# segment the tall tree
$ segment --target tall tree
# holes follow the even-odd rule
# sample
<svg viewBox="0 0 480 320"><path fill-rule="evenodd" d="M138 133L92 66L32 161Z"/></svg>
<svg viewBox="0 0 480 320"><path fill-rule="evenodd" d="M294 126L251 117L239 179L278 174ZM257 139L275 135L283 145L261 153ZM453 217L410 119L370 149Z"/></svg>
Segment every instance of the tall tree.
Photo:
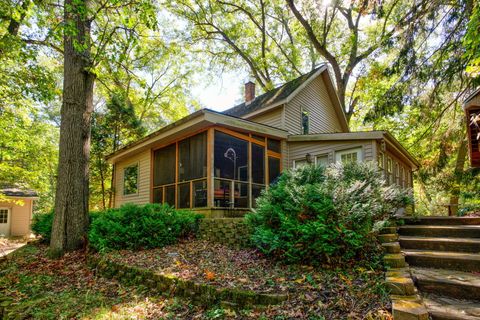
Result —
<svg viewBox="0 0 480 320"><path fill-rule="evenodd" d="M89 195L89 168L91 114L93 110L93 92L95 76L92 69L93 65L91 57L91 23L88 17L91 4L89 0L65 0L64 7L64 66L63 99L61 111L61 118L58 174L55 201L55 214L52 229L50 248L53 255L61 255L65 251L77 250L84 242L88 225Z"/></svg>

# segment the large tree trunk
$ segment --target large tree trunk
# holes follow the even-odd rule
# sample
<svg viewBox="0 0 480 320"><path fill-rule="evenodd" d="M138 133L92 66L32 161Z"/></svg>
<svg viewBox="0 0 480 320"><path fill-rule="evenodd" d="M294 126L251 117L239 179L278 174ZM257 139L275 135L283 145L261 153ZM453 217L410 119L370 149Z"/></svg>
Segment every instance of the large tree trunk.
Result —
<svg viewBox="0 0 480 320"><path fill-rule="evenodd" d="M454 185L452 189L449 204L449 216L456 216L458 211L459 197L460 191L460 185L461 181L464 171L464 167L468 150L467 147L467 140L463 139L458 149L457 156L454 173Z"/></svg>
<svg viewBox="0 0 480 320"><path fill-rule="evenodd" d="M90 71L91 64L90 57L90 23L86 17L88 10L89 0L65 0L64 5L65 30L64 35L64 68L63 101L61 111L60 144L59 149L59 162L55 206L55 211L50 248L52 254L58 256L67 251L78 249L84 244L88 225L89 170L88 166L90 149L91 115L93 108L93 96L94 76Z"/></svg>

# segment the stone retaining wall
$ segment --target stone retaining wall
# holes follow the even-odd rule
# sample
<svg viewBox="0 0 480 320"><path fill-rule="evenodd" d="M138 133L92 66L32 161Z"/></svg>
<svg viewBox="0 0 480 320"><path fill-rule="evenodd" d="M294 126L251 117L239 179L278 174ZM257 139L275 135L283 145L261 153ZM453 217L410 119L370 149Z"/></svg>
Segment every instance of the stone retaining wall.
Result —
<svg viewBox="0 0 480 320"><path fill-rule="evenodd" d="M139 268L110 261L105 258L93 257L89 257L89 263L90 267L95 268L99 274L108 278L114 278L128 285L143 286L157 293L177 296L191 299L195 303L207 306L218 303L227 304L232 307L245 307L257 305L271 305L278 304L288 299L288 295L259 293L252 291L229 288L220 288L208 284L198 283L188 280L181 279L174 276L168 276L146 269Z"/></svg>
<svg viewBox="0 0 480 320"><path fill-rule="evenodd" d="M236 247L241 247L249 245L249 235L250 233L248 227L244 222L244 218L206 218L201 220L199 227L198 237L205 240L222 243L223 244Z"/></svg>

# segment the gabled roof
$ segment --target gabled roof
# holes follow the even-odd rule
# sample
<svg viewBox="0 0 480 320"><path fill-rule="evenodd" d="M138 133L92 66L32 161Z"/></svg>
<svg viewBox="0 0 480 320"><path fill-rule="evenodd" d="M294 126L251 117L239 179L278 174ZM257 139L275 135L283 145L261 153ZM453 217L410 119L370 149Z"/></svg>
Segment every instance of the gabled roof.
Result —
<svg viewBox="0 0 480 320"><path fill-rule="evenodd" d="M38 196L37 192L33 190L26 189L22 189L18 187L15 187L11 186L13 187L8 187L0 188L0 194L11 197L22 197L37 198Z"/></svg>
<svg viewBox="0 0 480 320"><path fill-rule="evenodd" d="M257 97L249 103L245 103L245 102L226 110L223 113L228 115L240 117L256 111L276 104L281 102L285 100L292 94L309 79L321 69L325 70L327 65L323 64L318 67L307 73L274 89L267 92Z"/></svg>
<svg viewBox="0 0 480 320"><path fill-rule="evenodd" d="M468 96L464 101L463 103L463 107L464 109L468 107L469 102L475 98L479 95L480 95L480 87L479 87L470 94Z"/></svg>

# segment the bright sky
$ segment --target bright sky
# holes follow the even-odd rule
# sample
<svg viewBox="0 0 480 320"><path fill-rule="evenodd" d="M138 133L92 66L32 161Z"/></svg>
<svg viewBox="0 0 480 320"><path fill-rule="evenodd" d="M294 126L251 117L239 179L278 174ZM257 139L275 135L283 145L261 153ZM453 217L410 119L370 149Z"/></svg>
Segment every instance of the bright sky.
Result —
<svg viewBox="0 0 480 320"><path fill-rule="evenodd" d="M222 111L242 102L243 102L243 92L242 88L246 80L248 75L241 72L235 72L225 72L215 80L205 85L200 84L192 88L192 94L198 99L203 107L218 111Z"/></svg>

